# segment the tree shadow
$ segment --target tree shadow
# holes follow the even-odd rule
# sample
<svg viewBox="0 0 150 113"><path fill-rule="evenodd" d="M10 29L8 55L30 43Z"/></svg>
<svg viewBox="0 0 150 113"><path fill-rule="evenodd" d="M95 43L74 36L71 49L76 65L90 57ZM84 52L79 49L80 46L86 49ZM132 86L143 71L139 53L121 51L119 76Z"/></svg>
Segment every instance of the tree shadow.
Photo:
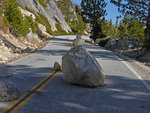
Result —
<svg viewBox="0 0 150 113"><path fill-rule="evenodd" d="M66 109L71 112L74 113L117 113L115 112L122 113L149 113L150 109L149 104L150 106L150 95L149 91L145 88L141 81L137 79L133 79L125 77L121 77L120 75L107 75L106 78L105 82L106 86L102 87L93 88L83 87L76 85L69 84L65 82L64 81L61 75L58 75L54 80L45 90L48 92L44 93L42 98L44 99L42 103L49 103L49 109L53 110L51 112L51 113L64 111ZM51 100L55 100L55 102L51 103ZM53 109L52 108L56 107L57 105L57 109ZM42 110L47 110L45 109L44 109L44 105ZM45 98L49 96L49 99ZM38 100L38 95L37 98Z"/></svg>

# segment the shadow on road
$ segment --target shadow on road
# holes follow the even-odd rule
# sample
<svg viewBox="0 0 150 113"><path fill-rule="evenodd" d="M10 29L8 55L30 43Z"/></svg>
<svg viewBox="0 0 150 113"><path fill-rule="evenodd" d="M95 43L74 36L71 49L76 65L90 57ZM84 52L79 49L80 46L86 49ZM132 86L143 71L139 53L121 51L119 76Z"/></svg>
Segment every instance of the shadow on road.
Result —
<svg viewBox="0 0 150 113"><path fill-rule="evenodd" d="M75 85L69 84L63 81L62 74L60 74L60 75L56 77L40 95L37 95L35 102L39 100L37 99L42 99L42 101L39 106L37 103L35 107L41 107L40 111L42 112L43 111L48 112L50 108L51 109L51 113L61 112L62 111L66 113L66 112L77 113L117 113L115 112L122 113L128 113L126 112L133 113L149 113L150 109L149 107L150 103L149 101L150 97L150 95L147 89L143 87L143 84L137 79L133 79L116 75L108 75L107 74L105 84L107 85L104 87L90 88L77 86ZM48 107L46 110L45 103L49 103Z"/></svg>

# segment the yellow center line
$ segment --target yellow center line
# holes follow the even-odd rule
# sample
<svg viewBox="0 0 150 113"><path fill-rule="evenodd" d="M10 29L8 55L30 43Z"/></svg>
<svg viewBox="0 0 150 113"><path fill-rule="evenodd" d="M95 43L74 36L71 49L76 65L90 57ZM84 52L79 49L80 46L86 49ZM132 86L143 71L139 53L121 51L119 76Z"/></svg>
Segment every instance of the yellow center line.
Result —
<svg viewBox="0 0 150 113"><path fill-rule="evenodd" d="M31 95L18 106L14 109L13 110L13 111L9 113L16 113L18 111L27 103L35 96L38 94L36 93L32 93ZM48 83L52 81L60 72L60 70L58 71L49 79L44 83L46 84L44 84L40 87L36 90L38 91L41 91L44 87L48 85Z"/></svg>
<svg viewBox="0 0 150 113"><path fill-rule="evenodd" d="M39 82L28 91L24 93L21 97L11 103L2 110L1 109L0 113L16 113L18 111L30 101L33 97L37 95L37 92L40 92L44 87L48 85L48 83L49 83L59 74L62 69L62 65L61 68L61 69L57 71L58 72L53 71ZM72 48L73 47L71 43L70 44L67 36L68 45Z"/></svg>
<svg viewBox="0 0 150 113"><path fill-rule="evenodd" d="M52 71L54 72L52 72L38 83L29 90L29 91L24 93L20 98L14 101L0 112L1 113L16 113L18 111L27 103L38 93L35 92L38 92L42 90L56 75L60 73L61 70L60 70L56 72Z"/></svg>

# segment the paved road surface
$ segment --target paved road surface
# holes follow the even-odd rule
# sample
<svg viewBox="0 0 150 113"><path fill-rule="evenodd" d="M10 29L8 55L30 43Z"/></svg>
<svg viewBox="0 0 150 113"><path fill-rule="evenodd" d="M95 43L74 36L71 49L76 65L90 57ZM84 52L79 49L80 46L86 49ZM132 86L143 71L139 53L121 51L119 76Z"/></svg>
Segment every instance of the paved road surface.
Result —
<svg viewBox="0 0 150 113"><path fill-rule="evenodd" d="M38 92L33 92L36 94L32 97L30 97L31 100L27 102L27 104L23 105L22 108L18 105L18 113L150 113L150 97L149 82L144 80L138 79L143 76L136 70L128 64L128 67L125 65L125 62L117 57L111 52L105 50L97 46L90 45L90 44L83 45L97 60L104 70L106 76L105 85L107 85L103 87L91 88L82 87L68 84L63 80L61 72L45 86L43 90ZM64 55L70 48L66 40L67 36L59 36L52 40L47 46L41 50L27 57L15 62L9 64L3 67L3 73L10 76L4 79L4 80L13 82L20 90L22 94L27 91L45 77L53 70L53 65L55 61L61 62L62 55ZM0 109L4 108L10 104L10 102L6 102L4 103L0 103ZM69 36L69 42L71 42L74 37ZM132 71L127 67L134 69ZM25 103L23 100L22 103Z"/></svg>

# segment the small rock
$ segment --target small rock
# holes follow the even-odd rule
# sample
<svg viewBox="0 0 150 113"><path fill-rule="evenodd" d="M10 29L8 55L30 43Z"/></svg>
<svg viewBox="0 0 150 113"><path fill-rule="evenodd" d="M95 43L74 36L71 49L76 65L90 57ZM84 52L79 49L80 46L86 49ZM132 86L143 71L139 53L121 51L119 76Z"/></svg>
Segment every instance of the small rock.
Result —
<svg viewBox="0 0 150 113"><path fill-rule="evenodd" d="M44 25L40 24L38 24L40 30L42 30L46 32L46 27Z"/></svg>
<svg viewBox="0 0 150 113"><path fill-rule="evenodd" d="M102 39L101 38L98 38L95 40L95 44L99 44L99 43Z"/></svg>
<svg viewBox="0 0 150 113"><path fill-rule="evenodd" d="M33 50L29 47L28 47L22 51L26 52L24 53L31 53L32 51Z"/></svg>
<svg viewBox="0 0 150 113"><path fill-rule="evenodd" d="M61 69L61 67L59 63L57 62L55 62L54 66L54 70L57 71Z"/></svg>
<svg viewBox="0 0 150 113"><path fill-rule="evenodd" d="M91 39L85 39L86 44L87 43L89 43L93 44L95 42Z"/></svg>
<svg viewBox="0 0 150 113"><path fill-rule="evenodd" d="M8 82L0 81L0 102L4 102L11 101L19 97L20 96L20 92L19 91L13 84Z"/></svg>
<svg viewBox="0 0 150 113"><path fill-rule="evenodd" d="M150 62L147 62L146 65L149 66L150 66Z"/></svg>
<svg viewBox="0 0 150 113"><path fill-rule="evenodd" d="M85 41L84 39L80 39L78 38L73 41L73 46L80 46L84 45Z"/></svg>
<svg viewBox="0 0 150 113"><path fill-rule="evenodd" d="M81 39L81 35L78 33L76 37L77 39Z"/></svg>

